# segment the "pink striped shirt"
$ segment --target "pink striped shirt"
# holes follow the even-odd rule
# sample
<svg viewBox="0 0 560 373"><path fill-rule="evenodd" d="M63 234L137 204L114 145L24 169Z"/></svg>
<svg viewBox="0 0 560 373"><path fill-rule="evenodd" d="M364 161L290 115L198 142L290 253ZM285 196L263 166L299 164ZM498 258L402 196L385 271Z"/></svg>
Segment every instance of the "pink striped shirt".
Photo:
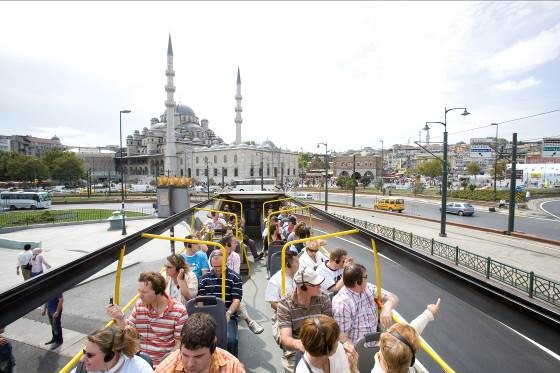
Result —
<svg viewBox="0 0 560 373"><path fill-rule="evenodd" d="M168 301L168 306L160 317L151 305L146 305L140 300L137 301L132 312L127 319L127 323L135 327L139 337L140 345L140 350L148 355L153 361L154 365L158 365L161 361L165 354L173 350L176 340L180 341L180 332L187 318L187 313L184 305L177 301L165 295Z"/></svg>

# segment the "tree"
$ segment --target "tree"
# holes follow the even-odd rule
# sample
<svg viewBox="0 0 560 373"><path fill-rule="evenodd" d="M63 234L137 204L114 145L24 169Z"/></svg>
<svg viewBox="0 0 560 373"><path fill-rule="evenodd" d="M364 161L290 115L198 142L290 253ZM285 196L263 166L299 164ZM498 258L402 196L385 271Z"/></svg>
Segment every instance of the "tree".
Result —
<svg viewBox="0 0 560 373"><path fill-rule="evenodd" d="M310 161L308 168L312 170L320 169L324 169L325 168L324 157L316 156Z"/></svg>
<svg viewBox="0 0 560 373"><path fill-rule="evenodd" d="M43 154L41 158L46 165L52 173L53 165L55 160L61 157L65 154L65 151L57 147L48 150Z"/></svg>
<svg viewBox="0 0 560 373"><path fill-rule="evenodd" d="M505 173L506 169L506 161L502 159L503 160L498 160L497 164L495 170L493 165L491 172L491 176L497 180L503 180L504 178Z"/></svg>
<svg viewBox="0 0 560 373"><path fill-rule="evenodd" d="M27 181L42 180L48 178L49 174L48 167L39 159L29 156L17 154L14 153L5 163L6 171L6 178L17 181Z"/></svg>
<svg viewBox="0 0 560 373"><path fill-rule="evenodd" d="M363 176L360 181L364 189L371 184L372 180L372 178L368 176Z"/></svg>
<svg viewBox="0 0 560 373"><path fill-rule="evenodd" d="M433 159L433 160L426 161L421 163L418 167L418 172L422 175L432 178L438 177L442 175L443 169L443 164L441 160L437 159Z"/></svg>
<svg viewBox="0 0 560 373"><path fill-rule="evenodd" d="M469 175L474 175L475 179L475 184L476 182L476 175L478 175L480 173L481 169L478 163L474 162L470 162L466 165L466 169Z"/></svg>
<svg viewBox="0 0 560 373"><path fill-rule="evenodd" d="M52 178L57 180L63 183L73 184L81 178L84 174L84 167L83 160L79 158L73 153L67 152L63 152L60 156L52 161L51 167L51 174Z"/></svg>
<svg viewBox="0 0 560 373"><path fill-rule="evenodd" d="M298 164L300 169L306 169L308 164L309 163L311 158L309 153L303 153L299 155L298 160Z"/></svg>
<svg viewBox="0 0 560 373"><path fill-rule="evenodd" d="M350 181L351 184L351 178L344 176L339 176L336 181L336 185L341 188L344 189L345 189Z"/></svg>

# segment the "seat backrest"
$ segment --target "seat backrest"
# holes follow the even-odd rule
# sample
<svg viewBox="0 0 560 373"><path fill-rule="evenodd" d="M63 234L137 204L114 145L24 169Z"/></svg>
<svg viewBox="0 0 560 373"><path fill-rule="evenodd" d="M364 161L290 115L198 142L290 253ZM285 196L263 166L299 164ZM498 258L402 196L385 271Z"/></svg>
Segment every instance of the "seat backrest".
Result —
<svg viewBox="0 0 560 373"><path fill-rule="evenodd" d="M277 271L281 270L282 265L281 264L281 252L279 251L277 252L276 252L270 256L270 276L272 277Z"/></svg>
<svg viewBox="0 0 560 373"><path fill-rule="evenodd" d="M271 275L272 273L270 270L270 264L272 255L278 252L282 252L281 251L283 244L279 243L281 241L275 241L276 243L271 242L268 246L267 265L267 270Z"/></svg>
<svg viewBox="0 0 560 373"><path fill-rule="evenodd" d="M359 355L358 364L358 368L359 372L370 372L374 366L375 362L375 353L379 351L379 347L377 342L379 341L381 335L380 331L375 333L370 333L359 339L355 346L356 351ZM368 347L364 346L368 343Z"/></svg>
<svg viewBox="0 0 560 373"><path fill-rule="evenodd" d="M213 296L197 296L197 297L188 301L186 305L186 310L189 315L199 312L205 312L214 318L216 322L216 328L217 346L224 349L227 349L227 327L226 310L224 302L220 299Z"/></svg>

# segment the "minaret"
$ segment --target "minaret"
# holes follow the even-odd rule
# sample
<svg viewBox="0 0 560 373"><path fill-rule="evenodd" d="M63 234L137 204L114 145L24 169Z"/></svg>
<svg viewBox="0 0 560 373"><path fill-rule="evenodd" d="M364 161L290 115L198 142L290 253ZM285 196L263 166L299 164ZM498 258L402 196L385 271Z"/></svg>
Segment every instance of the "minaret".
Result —
<svg viewBox="0 0 560 373"><path fill-rule="evenodd" d="M167 56L167 67L166 71L167 83L164 90L167 92L167 99L165 100L167 124L166 133L165 158L164 165L164 171L165 175L175 176L177 172L176 140L175 135L175 105L174 96L175 88L173 81L175 74L173 67L173 53L171 39L170 34L169 36Z"/></svg>
<svg viewBox="0 0 560 373"><path fill-rule="evenodd" d="M242 98L241 93L241 86L240 71L238 66L237 83L237 89L235 98L236 102L236 106L235 110L236 114L235 120L236 128L236 137L235 144L240 144L241 142L241 125L242 121L241 114L242 110L241 103Z"/></svg>

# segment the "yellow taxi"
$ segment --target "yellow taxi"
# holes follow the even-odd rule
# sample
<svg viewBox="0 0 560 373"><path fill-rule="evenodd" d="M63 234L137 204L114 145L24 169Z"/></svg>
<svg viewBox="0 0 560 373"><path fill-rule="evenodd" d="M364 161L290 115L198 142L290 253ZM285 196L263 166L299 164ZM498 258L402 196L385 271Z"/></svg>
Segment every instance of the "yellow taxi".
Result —
<svg viewBox="0 0 560 373"><path fill-rule="evenodd" d="M378 200L374 203L374 209L387 210L391 212L396 211L400 213L405 209L404 199L400 198L394 198L388 197L390 198L382 198Z"/></svg>

